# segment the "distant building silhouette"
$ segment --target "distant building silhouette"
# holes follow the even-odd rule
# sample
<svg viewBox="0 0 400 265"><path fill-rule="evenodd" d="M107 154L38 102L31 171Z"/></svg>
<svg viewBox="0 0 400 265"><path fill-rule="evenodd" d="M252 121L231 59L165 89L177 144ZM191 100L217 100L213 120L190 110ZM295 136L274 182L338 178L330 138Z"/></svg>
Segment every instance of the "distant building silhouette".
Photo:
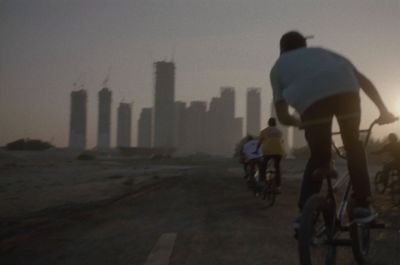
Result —
<svg viewBox="0 0 400 265"><path fill-rule="evenodd" d="M237 118L234 118L233 135L232 133L233 141L233 145L234 145L239 142L239 140L243 138L243 118L239 117L235 117Z"/></svg>
<svg viewBox="0 0 400 265"><path fill-rule="evenodd" d="M293 126L292 145L292 149L296 149L306 147L307 145L306 138L305 140L304 130L299 130L301 129L295 128ZM299 116L299 114L295 114L298 116Z"/></svg>
<svg viewBox="0 0 400 265"><path fill-rule="evenodd" d="M241 139L234 139L238 134L234 131L236 127L234 119L235 119L235 91L233 87L221 87L221 101L220 99L221 107L221 116L219 120L221 126L219 132L224 136L220 139L221 143L221 151L223 155L233 154L234 147L237 140L237 142Z"/></svg>
<svg viewBox="0 0 400 265"><path fill-rule="evenodd" d="M175 132L174 123L174 114L175 82L175 64L171 62L160 61L155 63L155 82L154 117L154 147L165 147L169 148L174 147Z"/></svg>
<svg viewBox="0 0 400 265"><path fill-rule="evenodd" d="M175 123L175 136L174 145L179 153L187 153L188 143L190 140L188 133L188 122L187 111L186 102L176 101L174 111L175 111L174 115Z"/></svg>
<svg viewBox="0 0 400 265"><path fill-rule="evenodd" d="M289 151L289 145L288 141L289 137L289 127L281 124L278 119L276 113L275 107L273 101L271 104L271 112L270 117L272 117L276 118L277 123L277 127L281 130L284 142L284 148L287 155ZM267 121L264 123L267 124Z"/></svg>
<svg viewBox="0 0 400 265"><path fill-rule="evenodd" d="M206 152L205 144L207 140L205 137L206 133L206 124L207 106L207 102L203 101L192 101L187 109L187 114L186 119L188 140L186 144L188 153L202 153Z"/></svg>
<svg viewBox="0 0 400 265"><path fill-rule="evenodd" d="M131 104L127 103L120 103L119 107L118 107L117 128L117 147L130 147L131 145L131 112L132 112L131 108Z"/></svg>
<svg viewBox="0 0 400 265"><path fill-rule="evenodd" d="M246 103L246 130L247 134L255 135L256 136L260 133L261 111L261 103L260 88L248 88L247 92Z"/></svg>
<svg viewBox="0 0 400 265"><path fill-rule="evenodd" d="M225 136L221 132L222 125L221 121L222 113L222 106L220 97L213 97L210 102L209 109L207 113L206 137L207 140L206 145L206 149L208 153L213 154L222 154L222 143L221 138Z"/></svg>
<svg viewBox="0 0 400 265"><path fill-rule="evenodd" d="M112 94L110 90L106 87L105 87L99 91L98 95L99 99L98 112L98 130L97 149L109 149L110 147L111 120L111 104Z"/></svg>
<svg viewBox="0 0 400 265"><path fill-rule="evenodd" d="M86 140L87 118L87 94L86 90L81 89L81 90L71 92L70 113L70 121L69 144L69 148L74 149L86 149Z"/></svg>
<svg viewBox="0 0 400 265"><path fill-rule="evenodd" d="M143 108L140 114L140 117L138 123L138 138L137 143L138 147L144 147L148 148L152 147L152 108Z"/></svg>

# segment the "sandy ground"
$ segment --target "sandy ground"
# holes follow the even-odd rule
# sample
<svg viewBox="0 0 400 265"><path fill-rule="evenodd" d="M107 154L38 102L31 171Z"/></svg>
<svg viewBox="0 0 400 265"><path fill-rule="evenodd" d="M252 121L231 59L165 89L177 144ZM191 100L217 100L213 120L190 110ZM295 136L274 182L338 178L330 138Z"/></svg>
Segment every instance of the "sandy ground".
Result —
<svg viewBox="0 0 400 265"><path fill-rule="evenodd" d="M297 242L293 239L292 222L297 215L296 205L299 182L304 162L296 160L285 161L283 194L279 196L276 205L271 208L266 207L265 202L256 198L246 188L243 181L241 168L232 160L186 159L173 159L156 161L116 159L105 159L89 162L78 161L74 159L75 154L63 154L54 152L40 154L24 153L0 154L0 264L144 264L160 236L166 233L175 233L177 236L169 265L200 264L297 264ZM376 205L387 225L386 229L373 231L372 265L397 264L400 257L400 210L393 206L387 196L376 196ZM349 249L339 248L339 264L354 264ZM376 171L378 167L372 167L371 172ZM342 172L345 166L339 165Z"/></svg>

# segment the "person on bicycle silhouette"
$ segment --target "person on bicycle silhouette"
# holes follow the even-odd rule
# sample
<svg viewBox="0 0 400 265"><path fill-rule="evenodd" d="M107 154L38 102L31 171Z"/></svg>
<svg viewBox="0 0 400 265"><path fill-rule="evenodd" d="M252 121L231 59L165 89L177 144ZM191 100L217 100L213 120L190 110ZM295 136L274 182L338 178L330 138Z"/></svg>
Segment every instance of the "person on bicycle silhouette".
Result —
<svg viewBox="0 0 400 265"><path fill-rule="evenodd" d="M261 146L263 160L261 164L261 168L260 175L262 180L265 180L268 163L271 159L274 161L276 187L276 191L279 192L281 191L281 171L280 164L283 154L284 156L283 138L282 133L276 126L276 119L272 117L268 119L268 127L264 129L260 132L257 148L258 151Z"/></svg>
<svg viewBox="0 0 400 265"><path fill-rule="evenodd" d="M243 145L242 152L246 166L246 176L248 180L253 181L254 175L254 174L259 166L260 168L260 159L262 155L257 149L258 140L253 137L252 135L248 135L246 138L247 142Z"/></svg>
<svg viewBox="0 0 400 265"><path fill-rule="evenodd" d="M396 134L391 132L388 136L388 143L385 145L380 149L376 151L372 152L372 154L376 154L389 153L392 159L392 160L384 164L383 169L383 174L384 178L389 176L390 171L395 170L400 170L400 143Z"/></svg>
<svg viewBox="0 0 400 265"><path fill-rule="evenodd" d="M393 114L389 112L372 82L364 75L358 71L354 65L345 57L329 50L317 47L307 47L306 38L300 33L296 31L291 31L284 34L280 40L280 55L270 72L270 79L273 92L274 104L279 121L285 125L304 128L305 135L310 151L310 156L304 172L298 205L301 210L310 196L320 191L323 179L316 179L312 177L315 170L322 168L329 169L331 158L331 131L333 116L337 119L340 129L342 139L348 160L348 169L353 189L352 197L354 206L353 213L355 222L371 222L377 215L370 206L371 200L371 191L364 148L359 139L359 130L361 113L360 104L360 87L377 107L380 113L378 120L379 124L394 122L396 119ZM300 115L300 120L289 113L288 105L293 107Z"/></svg>

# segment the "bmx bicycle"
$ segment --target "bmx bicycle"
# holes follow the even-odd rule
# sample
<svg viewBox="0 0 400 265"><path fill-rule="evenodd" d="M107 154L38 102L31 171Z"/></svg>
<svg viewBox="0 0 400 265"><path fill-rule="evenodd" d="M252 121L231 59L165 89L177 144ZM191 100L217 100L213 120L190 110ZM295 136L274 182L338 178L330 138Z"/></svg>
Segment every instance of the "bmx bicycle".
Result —
<svg viewBox="0 0 400 265"><path fill-rule="evenodd" d="M303 209L298 230L298 246L300 262L301 265L332 265L336 264L336 251L338 246L351 246L354 257L358 264L364 264L368 261L370 244L370 228L384 228L384 224L366 223L354 223L352 215L352 207L350 197L351 185L348 173L344 175L333 184L331 174L327 173L325 177L327 189L326 195L316 194L309 198ZM360 130L360 132L366 133L364 144L365 147L368 143L372 129L377 122L375 120L367 130ZM342 186L346 186L338 207L336 206L335 191L339 191ZM342 154L337 147L333 144L334 149L340 158L346 159L345 155ZM349 232L349 238L343 238L344 232ZM332 133L332 135L337 135L341 133Z"/></svg>
<svg viewBox="0 0 400 265"><path fill-rule="evenodd" d="M262 167L261 162L262 157L257 159L253 159L248 162L246 178L246 182L249 189L253 192L256 197L259 197L267 202L268 206L272 206L275 202L277 193L276 190L276 181L275 179L276 173L274 169L272 169L272 161L267 162L265 174L265 179L261 176L261 172L260 167Z"/></svg>
<svg viewBox="0 0 400 265"><path fill-rule="evenodd" d="M395 205L400 205L400 170L398 169L392 169L386 174L385 175L383 170L377 172L374 179L375 188L376 192L383 194L387 190L391 191L390 192L390 196L392 200Z"/></svg>
<svg viewBox="0 0 400 265"><path fill-rule="evenodd" d="M391 191L395 185L394 184L400 180L400 173L398 169L393 169L388 172L388 174L384 174L383 170L378 171L375 176L374 180L375 188L376 192L383 194L389 188Z"/></svg>

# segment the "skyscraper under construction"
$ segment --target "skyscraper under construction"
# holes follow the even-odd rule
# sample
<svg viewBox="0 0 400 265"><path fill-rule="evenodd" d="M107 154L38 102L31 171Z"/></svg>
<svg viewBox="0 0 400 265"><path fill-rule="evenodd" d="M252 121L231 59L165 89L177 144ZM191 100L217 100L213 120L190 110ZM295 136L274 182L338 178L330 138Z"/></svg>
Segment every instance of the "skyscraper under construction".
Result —
<svg viewBox="0 0 400 265"><path fill-rule="evenodd" d="M110 147L111 122L111 106L112 92L106 87L105 87L99 91L98 95L99 99L98 112L98 130L97 147L99 150L104 149L109 149Z"/></svg>

